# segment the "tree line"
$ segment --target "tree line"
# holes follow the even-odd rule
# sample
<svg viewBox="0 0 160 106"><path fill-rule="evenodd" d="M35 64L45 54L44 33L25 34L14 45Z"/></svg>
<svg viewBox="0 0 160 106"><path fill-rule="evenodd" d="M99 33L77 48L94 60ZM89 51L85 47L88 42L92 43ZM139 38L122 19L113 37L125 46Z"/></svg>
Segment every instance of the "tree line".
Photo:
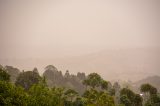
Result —
<svg viewBox="0 0 160 106"><path fill-rule="evenodd" d="M65 75L62 78L62 74L59 70L54 71L52 71L56 69L54 66L50 65L45 68L46 69L46 73L41 76L39 74L37 69L35 68L34 70L30 71L23 71L18 74L16 78L17 79L12 78L8 69L4 67L0 67L0 106L160 106L160 97L158 92L156 88L149 84L143 84L140 86L140 90L141 94L138 94L134 92L130 89L126 87L127 88L121 88L121 86L117 82L112 85L109 81L104 80L99 74L95 73L91 73L87 76L86 77L84 73L78 73L77 75L78 77L69 74L69 71L66 71ZM77 87L71 87L63 86L63 84L67 83L67 80L78 80L79 82L80 83L76 83L76 81L72 81L73 85L80 87L82 87L77 85L82 83L83 87L83 90L77 91ZM55 79L59 76L59 80L61 79L64 83ZM57 86L57 83L60 83L59 86ZM10 80L14 79L14 81Z"/></svg>

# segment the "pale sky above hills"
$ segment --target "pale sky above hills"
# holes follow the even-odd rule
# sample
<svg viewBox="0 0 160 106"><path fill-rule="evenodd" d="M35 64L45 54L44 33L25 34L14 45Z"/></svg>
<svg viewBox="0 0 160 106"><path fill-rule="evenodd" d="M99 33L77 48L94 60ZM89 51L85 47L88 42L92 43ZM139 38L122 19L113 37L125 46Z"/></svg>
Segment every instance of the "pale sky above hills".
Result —
<svg viewBox="0 0 160 106"><path fill-rule="evenodd" d="M71 56L86 54L107 49L118 49L139 48L160 47L159 39L160 31L160 20L160 4L159 0L43 0L35 0L34 2L29 0L23 1L1 0L0 5L0 58L51 58Z"/></svg>

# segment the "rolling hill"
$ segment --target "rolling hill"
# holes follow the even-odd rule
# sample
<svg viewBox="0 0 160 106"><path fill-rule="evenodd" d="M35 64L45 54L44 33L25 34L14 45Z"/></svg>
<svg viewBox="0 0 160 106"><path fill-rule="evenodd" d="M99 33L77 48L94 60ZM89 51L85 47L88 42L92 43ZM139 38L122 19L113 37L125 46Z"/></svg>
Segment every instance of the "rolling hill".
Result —
<svg viewBox="0 0 160 106"><path fill-rule="evenodd" d="M52 64L55 66L64 73L67 70L74 74L78 72L84 72L87 74L92 72L96 72L100 74L104 79L109 80L128 80L137 81L144 78L148 76L160 75L160 49L158 48L140 48L136 49L130 49L110 50L106 50L90 54L72 57L60 58L48 58L42 59L44 58L18 59L0 59L0 64L5 65L10 65L20 68L18 69L31 70L36 66L38 68L40 73L44 73L44 67L48 65L48 64Z"/></svg>

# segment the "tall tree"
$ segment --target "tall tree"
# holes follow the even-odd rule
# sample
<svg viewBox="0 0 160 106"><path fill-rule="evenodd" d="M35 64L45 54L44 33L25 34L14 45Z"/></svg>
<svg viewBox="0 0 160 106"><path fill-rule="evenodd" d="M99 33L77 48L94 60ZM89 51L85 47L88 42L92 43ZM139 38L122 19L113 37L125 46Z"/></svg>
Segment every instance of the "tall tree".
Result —
<svg viewBox="0 0 160 106"><path fill-rule="evenodd" d="M141 87L141 92L145 93L144 94L143 98L144 100L144 104L147 106L159 106L160 104L160 98L157 94L157 89L151 85L149 84L142 84Z"/></svg>
<svg viewBox="0 0 160 106"><path fill-rule="evenodd" d="M140 88L140 91L145 93L149 93L152 87L151 85L147 83L148 84L142 84Z"/></svg>
<svg viewBox="0 0 160 106"><path fill-rule="evenodd" d="M124 106L142 106L142 97L138 94L136 94L131 90L127 88L123 88L120 92L121 97L120 98L121 103L124 104L126 105Z"/></svg>
<svg viewBox="0 0 160 106"><path fill-rule="evenodd" d="M152 91L152 85L151 85L147 83L146 84L142 84L140 87L140 91L144 94L143 97L143 104L145 104L149 99L152 92L151 89Z"/></svg>
<svg viewBox="0 0 160 106"><path fill-rule="evenodd" d="M114 95L115 104L118 105L120 102L120 90L121 88L118 82L115 82L113 85L113 89L111 90L113 94L114 92L115 97Z"/></svg>
<svg viewBox="0 0 160 106"><path fill-rule="evenodd" d="M102 80L101 83L101 89L106 90L108 90L108 82L104 80Z"/></svg>
<svg viewBox="0 0 160 106"><path fill-rule="evenodd" d="M12 66L5 66L4 68L6 72L10 75L10 81L14 83L15 83L16 79L20 72L20 70L19 69Z"/></svg>
<svg viewBox="0 0 160 106"><path fill-rule="evenodd" d="M39 82L41 79L40 75L36 72L32 71L28 71L20 73L18 77L17 78L16 82L14 83L18 86L19 86L23 87L26 91L27 90L34 84L40 83Z"/></svg>
<svg viewBox="0 0 160 106"><path fill-rule="evenodd" d="M100 75L96 73L91 73L91 75L90 73L84 81L83 84L87 85L93 88L98 87L102 84L101 83L102 79Z"/></svg>
<svg viewBox="0 0 160 106"><path fill-rule="evenodd" d="M10 81L10 75L4 70L6 69L0 68L0 80L3 81Z"/></svg>

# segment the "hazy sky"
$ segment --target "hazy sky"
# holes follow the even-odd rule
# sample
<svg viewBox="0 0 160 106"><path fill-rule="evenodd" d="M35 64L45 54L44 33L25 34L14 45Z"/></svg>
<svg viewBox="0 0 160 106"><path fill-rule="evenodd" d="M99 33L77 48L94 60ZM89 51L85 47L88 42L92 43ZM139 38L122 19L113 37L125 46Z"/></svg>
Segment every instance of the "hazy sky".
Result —
<svg viewBox="0 0 160 106"><path fill-rule="evenodd" d="M19 0L1 0L0 3L0 58L50 58L70 56L79 55L107 49L133 48L146 47L160 47L159 39L160 33L160 0L30 0Z"/></svg>

